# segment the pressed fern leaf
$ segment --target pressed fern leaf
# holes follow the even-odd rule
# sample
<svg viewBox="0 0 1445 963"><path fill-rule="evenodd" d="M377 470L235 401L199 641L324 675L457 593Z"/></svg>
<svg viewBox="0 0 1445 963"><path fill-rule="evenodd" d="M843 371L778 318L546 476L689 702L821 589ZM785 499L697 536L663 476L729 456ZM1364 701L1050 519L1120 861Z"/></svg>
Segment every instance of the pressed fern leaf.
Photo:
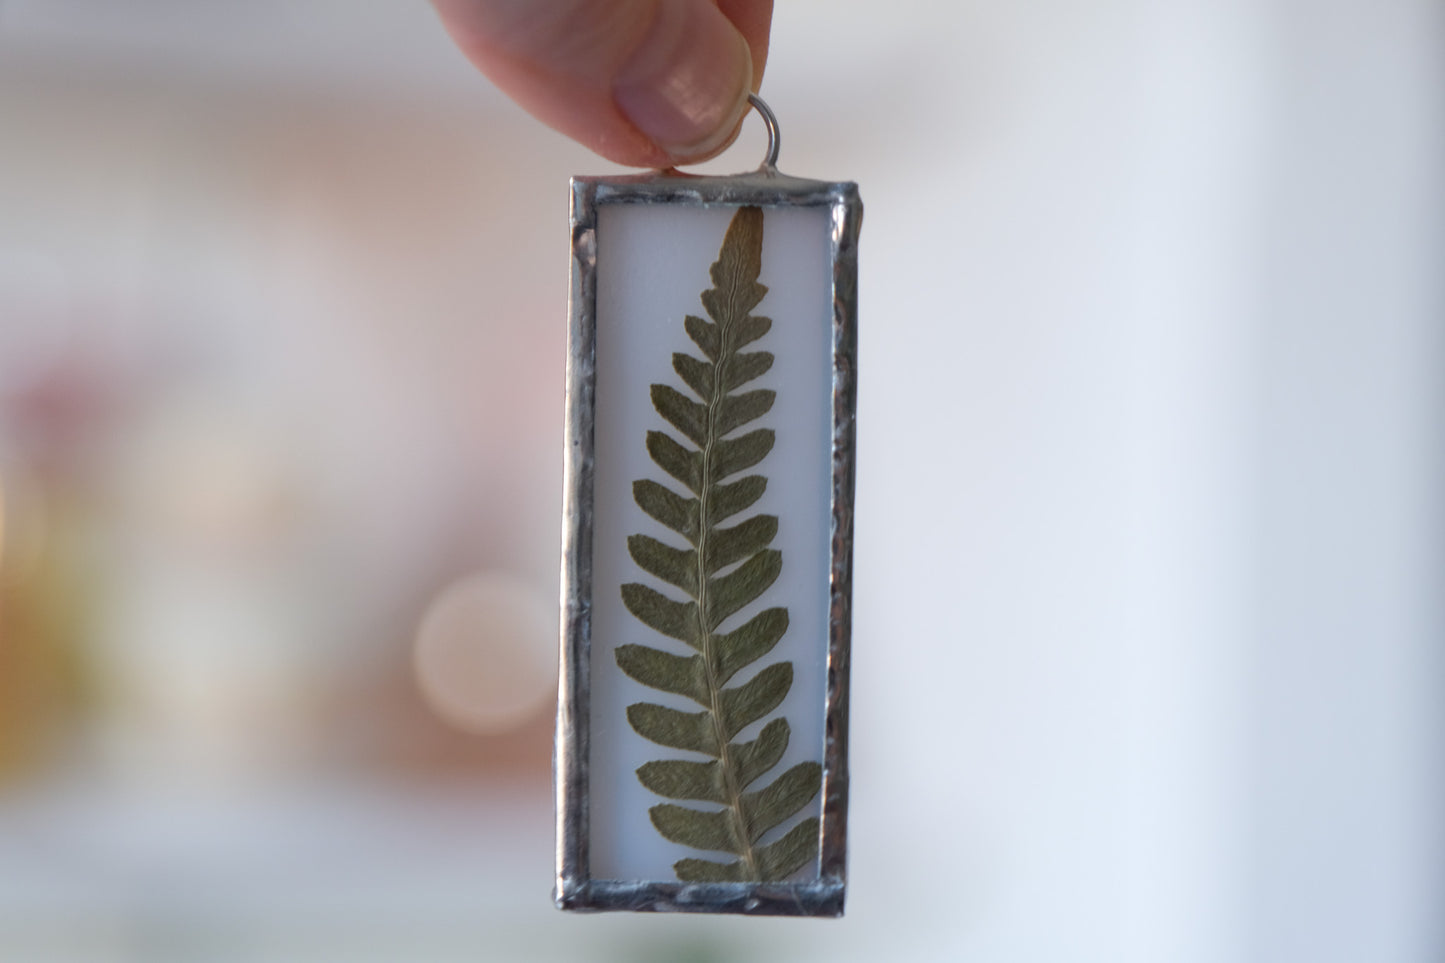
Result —
<svg viewBox="0 0 1445 963"><path fill-rule="evenodd" d="M703 711L689 712L651 703L629 705L626 715L633 730L654 743L706 758L652 760L636 770L642 785L663 798L721 807L705 809L662 802L650 809L652 823L665 839L699 850L730 854L732 861L684 858L673 867L683 881L778 881L788 878L817 856L819 820L806 818L766 844L762 838L794 817L819 793L822 766L815 762L799 763L754 789L780 761L789 744L790 726L782 716L767 720L750 740L738 738L779 708L792 685L792 662L773 661L736 685L731 682L775 647L789 627L786 607L746 612L781 574L782 553L769 547L778 530L778 518L764 513L731 522L758 501L768 484L761 474L733 477L759 465L774 448L774 431L760 427L743 430L772 410L776 394L770 390L738 390L772 368L771 352L740 350L766 335L773 322L751 313L768 291L759 283L763 230L762 210L745 206L732 218L710 275L714 286L700 295L709 320L687 315L683 326L704 357L674 353L673 369L692 396L669 384L650 387L654 409L682 439L660 430L648 431L645 442L652 461L687 493L649 479L634 483L634 500L645 513L682 538L683 546L638 534L627 540L635 564L668 591L635 581L620 588L624 605L644 625L691 648L687 655L638 644L620 645L615 654L619 667L641 685L694 700Z"/></svg>

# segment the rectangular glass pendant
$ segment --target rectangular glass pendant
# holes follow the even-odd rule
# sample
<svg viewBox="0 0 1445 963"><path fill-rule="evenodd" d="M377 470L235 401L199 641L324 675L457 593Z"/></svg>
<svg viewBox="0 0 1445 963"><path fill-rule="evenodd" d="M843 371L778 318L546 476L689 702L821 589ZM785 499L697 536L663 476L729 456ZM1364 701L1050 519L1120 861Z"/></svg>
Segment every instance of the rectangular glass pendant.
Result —
<svg viewBox="0 0 1445 963"><path fill-rule="evenodd" d="M555 763L558 824L556 903L571 910L656 910L785 915L841 916L844 901L856 345L856 249L862 209L855 186L781 176L770 164L754 174L702 178L673 172L573 180L561 674Z"/></svg>

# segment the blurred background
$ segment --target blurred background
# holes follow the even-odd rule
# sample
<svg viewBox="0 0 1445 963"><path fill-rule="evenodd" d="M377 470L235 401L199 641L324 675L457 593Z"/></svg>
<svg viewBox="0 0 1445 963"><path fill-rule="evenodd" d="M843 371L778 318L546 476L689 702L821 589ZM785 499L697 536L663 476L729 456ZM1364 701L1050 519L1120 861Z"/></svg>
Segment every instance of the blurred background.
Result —
<svg viewBox="0 0 1445 963"><path fill-rule="evenodd" d="M1445 959L1445 336L1445 10L1430 0L780 3L764 94L781 119L784 171L860 183L864 199L849 907L842 922L563 915L551 908L550 736L554 683L569 175L614 169L526 118L466 65L422 1L0 0L0 960L6 963L467 960L986 960L992 963L1425 963ZM755 167L764 139L753 119L713 172Z"/></svg>

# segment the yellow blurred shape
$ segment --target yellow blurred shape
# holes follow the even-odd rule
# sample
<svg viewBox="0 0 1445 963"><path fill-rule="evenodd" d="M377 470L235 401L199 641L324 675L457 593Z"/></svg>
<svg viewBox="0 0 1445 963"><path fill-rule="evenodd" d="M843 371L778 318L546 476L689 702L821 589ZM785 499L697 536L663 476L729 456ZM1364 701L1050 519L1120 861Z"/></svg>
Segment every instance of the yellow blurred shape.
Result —
<svg viewBox="0 0 1445 963"><path fill-rule="evenodd" d="M47 496L13 463L0 474L0 785L13 778L42 771L65 751L62 733L74 723L84 693L83 672L79 650L82 628L90 602L78 569L78 554L66 530L76 523L77 510L62 499Z"/></svg>

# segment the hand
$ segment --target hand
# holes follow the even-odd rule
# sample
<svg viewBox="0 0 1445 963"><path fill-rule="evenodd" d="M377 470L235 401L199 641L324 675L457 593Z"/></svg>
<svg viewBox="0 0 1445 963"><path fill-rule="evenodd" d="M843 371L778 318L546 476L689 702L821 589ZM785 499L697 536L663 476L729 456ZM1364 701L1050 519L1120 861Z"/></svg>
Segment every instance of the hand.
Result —
<svg viewBox="0 0 1445 963"><path fill-rule="evenodd" d="M722 151L733 139L748 107L746 96L759 85L766 59L773 0L432 0L450 34L466 54L500 89L540 120L610 160L626 165L657 168L704 160Z"/></svg>

